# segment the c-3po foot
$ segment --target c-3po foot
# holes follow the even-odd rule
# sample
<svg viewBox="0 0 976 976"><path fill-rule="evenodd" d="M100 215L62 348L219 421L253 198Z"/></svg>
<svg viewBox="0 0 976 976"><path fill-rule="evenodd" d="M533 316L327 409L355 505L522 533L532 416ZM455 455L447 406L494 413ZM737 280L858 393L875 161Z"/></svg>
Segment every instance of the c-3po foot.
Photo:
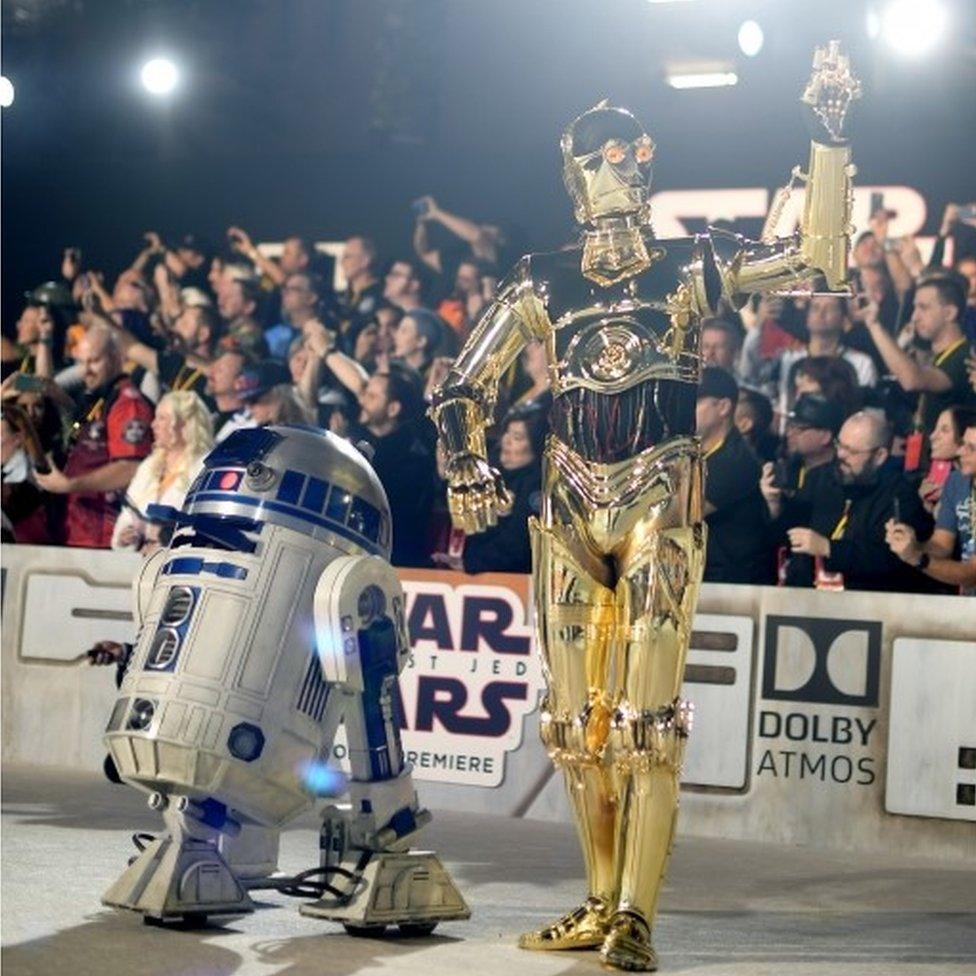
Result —
<svg viewBox="0 0 976 976"><path fill-rule="evenodd" d="M603 944L608 932L609 907L603 899L591 897L584 904L570 912L550 925L536 931L522 935L519 940L519 947L527 950L546 951L595 948Z"/></svg>
<svg viewBox="0 0 976 976"><path fill-rule="evenodd" d="M658 965L657 956L652 945L650 928L641 916L631 912L615 912L609 924L609 930L601 951L601 960L605 966L620 970L652 972L656 970Z"/></svg>

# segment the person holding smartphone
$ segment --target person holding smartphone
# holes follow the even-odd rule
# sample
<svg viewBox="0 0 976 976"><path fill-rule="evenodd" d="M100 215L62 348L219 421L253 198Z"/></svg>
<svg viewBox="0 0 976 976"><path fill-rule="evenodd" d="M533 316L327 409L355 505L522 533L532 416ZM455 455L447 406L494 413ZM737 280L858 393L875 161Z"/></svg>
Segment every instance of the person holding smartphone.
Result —
<svg viewBox="0 0 976 976"><path fill-rule="evenodd" d="M836 479L834 442L845 418L845 411L838 403L814 394L802 394L786 419L786 455L780 461L764 463L759 484L770 517L769 534L771 546L776 547L778 580L781 585L807 585L812 577L812 558L801 554L791 555L787 540L787 531L793 527L810 524L816 499L835 484Z"/></svg>

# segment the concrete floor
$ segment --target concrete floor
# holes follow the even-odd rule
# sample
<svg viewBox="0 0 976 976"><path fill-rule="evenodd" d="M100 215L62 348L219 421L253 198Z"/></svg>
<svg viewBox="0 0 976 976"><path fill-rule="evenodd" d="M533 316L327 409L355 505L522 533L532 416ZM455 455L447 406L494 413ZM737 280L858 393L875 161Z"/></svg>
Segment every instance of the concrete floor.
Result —
<svg viewBox="0 0 976 976"><path fill-rule="evenodd" d="M408 941L351 939L337 926L299 916L294 900L266 894L257 913L199 930L164 930L144 926L137 916L102 908L99 896L119 874L131 852L130 834L137 829L156 831L160 823L137 793L87 774L8 768L3 773L2 892L2 964L5 976L190 976L352 974L584 976L601 972L596 953L531 954L515 949L516 934L555 916L580 900L580 864L574 837L567 825L436 813L426 839L448 865L474 912L470 922L443 924L432 937ZM976 974L976 842L970 863L943 864L914 860L903 851L886 858L830 854L804 849L680 836L655 933L663 973L735 976ZM294 872L315 863L316 825L308 819L284 834L281 867Z"/></svg>

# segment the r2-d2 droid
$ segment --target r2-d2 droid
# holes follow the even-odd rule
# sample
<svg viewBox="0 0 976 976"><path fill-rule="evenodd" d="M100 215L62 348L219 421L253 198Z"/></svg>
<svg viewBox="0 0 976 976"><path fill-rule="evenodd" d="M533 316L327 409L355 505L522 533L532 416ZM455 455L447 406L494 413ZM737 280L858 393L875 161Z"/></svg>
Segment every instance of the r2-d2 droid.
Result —
<svg viewBox="0 0 976 976"><path fill-rule="evenodd" d="M175 519L171 544L148 560L135 584L139 634L104 738L122 780L150 794L149 805L162 813L167 830L151 840L102 899L105 904L138 911L152 921L253 911L249 890L272 887L319 900L301 906L301 913L340 921L354 934L376 933L393 924L410 934L429 932L441 920L468 918L470 911L434 854L408 851L411 841L431 816L420 808L402 752L395 711L397 679L409 652L402 589L388 560L392 533L388 504L379 480L359 450L331 434L309 428L271 427L236 431L209 455ZM330 805L324 812L319 866L292 878L268 878L276 867L278 830L316 803L316 794L340 792L326 763L340 721L345 727L351 770L347 806Z"/></svg>

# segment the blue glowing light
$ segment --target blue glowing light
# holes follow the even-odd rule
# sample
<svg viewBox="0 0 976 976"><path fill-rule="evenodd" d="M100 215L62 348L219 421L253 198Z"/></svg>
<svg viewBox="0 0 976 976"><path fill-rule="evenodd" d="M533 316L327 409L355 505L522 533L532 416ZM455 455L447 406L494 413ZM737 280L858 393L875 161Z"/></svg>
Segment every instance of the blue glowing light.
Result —
<svg viewBox="0 0 976 976"><path fill-rule="evenodd" d="M344 772L321 760L314 760L304 764L301 770L301 780L306 790L313 795L321 797L334 797L342 795L346 791L348 781Z"/></svg>

